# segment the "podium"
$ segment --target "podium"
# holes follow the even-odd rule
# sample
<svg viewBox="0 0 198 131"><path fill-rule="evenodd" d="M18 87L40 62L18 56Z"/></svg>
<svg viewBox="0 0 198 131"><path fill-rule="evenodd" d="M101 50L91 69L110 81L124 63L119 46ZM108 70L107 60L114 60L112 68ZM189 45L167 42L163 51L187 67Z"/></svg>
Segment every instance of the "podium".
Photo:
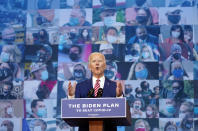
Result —
<svg viewBox="0 0 198 131"><path fill-rule="evenodd" d="M114 127L117 126L130 126L131 124L131 118L130 109L128 104L126 100L126 98L76 98L74 99L62 99L61 102L61 118L67 123L71 126L80 126L80 127L88 124L89 126L89 130L92 131L103 131L106 125Z"/></svg>

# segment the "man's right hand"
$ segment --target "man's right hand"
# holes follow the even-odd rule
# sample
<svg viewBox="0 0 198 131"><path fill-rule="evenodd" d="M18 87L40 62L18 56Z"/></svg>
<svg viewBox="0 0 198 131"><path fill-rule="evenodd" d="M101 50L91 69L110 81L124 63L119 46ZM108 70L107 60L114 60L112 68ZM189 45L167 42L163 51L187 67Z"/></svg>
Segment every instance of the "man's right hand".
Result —
<svg viewBox="0 0 198 131"><path fill-rule="evenodd" d="M74 96L75 94L76 84L78 83L74 82L73 87L72 85L70 81L69 80L68 89L68 95L70 96Z"/></svg>

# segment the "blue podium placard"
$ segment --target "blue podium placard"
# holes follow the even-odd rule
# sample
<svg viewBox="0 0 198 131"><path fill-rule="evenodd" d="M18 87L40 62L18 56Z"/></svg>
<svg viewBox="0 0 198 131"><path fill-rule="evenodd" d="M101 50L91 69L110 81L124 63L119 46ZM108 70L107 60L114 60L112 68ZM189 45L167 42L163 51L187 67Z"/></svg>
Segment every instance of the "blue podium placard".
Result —
<svg viewBox="0 0 198 131"><path fill-rule="evenodd" d="M62 99L61 102L61 118L122 118L126 117L126 98L76 98L74 99Z"/></svg>

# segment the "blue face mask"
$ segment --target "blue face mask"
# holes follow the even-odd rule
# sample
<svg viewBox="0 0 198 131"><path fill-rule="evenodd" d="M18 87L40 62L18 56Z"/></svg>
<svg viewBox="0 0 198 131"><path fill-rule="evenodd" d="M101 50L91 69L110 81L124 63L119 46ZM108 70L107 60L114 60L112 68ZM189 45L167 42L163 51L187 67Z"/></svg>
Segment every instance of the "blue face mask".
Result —
<svg viewBox="0 0 198 131"><path fill-rule="evenodd" d="M41 79L44 80L44 81L48 79L48 74L47 70L43 71L42 71L41 75Z"/></svg>
<svg viewBox="0 0 198 131"><path fill-rule="evenodd" d="M114 75L114 72L110 70L106 70L105 69L104 74L108 79L113 79Z"/></svg>
<svg viewBox="0 0 198 131"><path fill-rule="evenodd" d="M42 118L43 118L44 116L45 118L47 113L46 108L38 108L37 115Z"/></svg>
<svg viewBox="0 0 198 131"><path fill-rule="evenodd" d="M194 107L194 114L197 115L198 115L198 107Z"/></svg>
<svg viewBox="0 0 198 131"><path fill-rule="evenodd" d="M184 73L183 69L179 68L180 69L174 69L172 73L175 78L179 78L183 77Z"/></svg>
<svg viewBox="0 0 198 131"><path fill-rule="evenodd" d="M10 57L10 54L5 52L2 52L1 55L1 61L4 62L8 62Z"/></svg>
<svg viewBox="0 0 198 131"><path fill-rule="evenodd" d="M148 75L148 72L146 68L143 69L143 70L136 72L135 73L136 78L139 79L137 78L142 79L146 79Z"/></svg>
<svg viewBox="0 0 198 131"><path fill-rule="evenodd" d="M75 17L70 17L69 22L71 26L75 26L79 25L79 19Z"/></svg>
<svg viewBox="0 0 198 131"><path fill-rule="evenodd" d="M112 26L116 21L115 17L113 16L107 16L109 17L104 17L104 24L107 26Z"/></svg>
<svg viewBox="0 0 198 131"><path fill-rule="evenodd" d="M142 55L143 58L146 59L150 57L150 56L149 52L143 52Z"/></svg>
<svg viewBox="0 0 198 131"><path fill-rule="evenodd" d="M166 106L166 111L167 109L168 113L174 114L176 111L175 107L172 105L168 105L170 106Z"/></svg>

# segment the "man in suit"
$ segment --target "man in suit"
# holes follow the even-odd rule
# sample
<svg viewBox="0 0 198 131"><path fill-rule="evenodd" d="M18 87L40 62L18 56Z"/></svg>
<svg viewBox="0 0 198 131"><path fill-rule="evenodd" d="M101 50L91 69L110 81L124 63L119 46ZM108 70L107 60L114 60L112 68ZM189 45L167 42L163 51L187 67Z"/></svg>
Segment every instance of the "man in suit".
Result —
<svg viewBox="0 0 198 131"><path fill-rule="evenodd" d="M105 56L102 54L97 52L93 52L89 57L89 61L88 68L91 70L92 74L92 78L77 84L75 82L72 86L71 82L69 82L68 89L68 97L71 98L87 98L90 89L94 89L94 95L96 98L98 91L98 89L102 87L103 91L102 97L122 97L122 86L120 82L117 82L117 83L110 80L104 76L104 71L106 68L106 63ZM116 127L105 126L105 130L112 130L112 129L116 130ZM86 127L80 127L79 130L84 130L88 128L88 126Z"/></svg>

